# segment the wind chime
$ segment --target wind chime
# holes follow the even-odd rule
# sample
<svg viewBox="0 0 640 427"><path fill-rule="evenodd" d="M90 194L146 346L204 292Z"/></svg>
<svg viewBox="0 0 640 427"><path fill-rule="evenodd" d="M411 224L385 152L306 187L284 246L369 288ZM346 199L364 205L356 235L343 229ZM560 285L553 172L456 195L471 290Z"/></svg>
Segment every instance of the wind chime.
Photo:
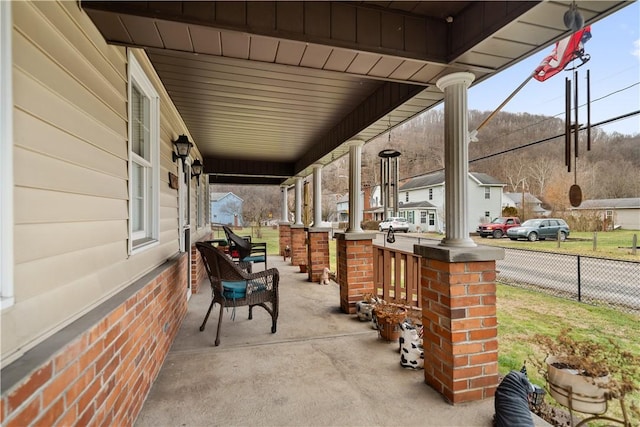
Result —
<svg viewBox="0 0 640 427"><path fill-rule="evenodd" d="M582 192L580 187L577 183L577 169L579 153L579 135L581 130L586 130L587 147L587 151L591 151L591 110L590 87L590 69L586 72L587 99L586 103L587 109L587 121L586 126L581 126L579 120L579 104L578 71L577 69L581 64L569 70L574 70L573 89L572 95L572 83L568 76L565 79L565 164L569 173L572 171L572 165L573 163L574 182L571 186L569 192L569 198L571 206L576 207L580 206L582 199ZM574 114L574 123L571 122L571 112L573 108ZM573 151L572 148L572 134L573 136Z"/></svg>

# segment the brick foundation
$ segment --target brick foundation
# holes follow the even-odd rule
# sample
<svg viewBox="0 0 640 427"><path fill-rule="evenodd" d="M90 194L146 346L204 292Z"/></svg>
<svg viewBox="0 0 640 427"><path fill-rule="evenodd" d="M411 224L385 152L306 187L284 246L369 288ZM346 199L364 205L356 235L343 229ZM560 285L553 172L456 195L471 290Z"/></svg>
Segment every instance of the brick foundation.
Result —
<svg viewBox="0 0 640 427"><path fill-rule="evenodd" d="M204 265L201 255L194 244L191 248L191 291L195 294L199 292L200 286L207 277L206 271ZM212 240L214 235L210 234L205 237L201 239L201 241Z"/></svg>
<svg viewBox="0 0 640 427"><path fill-rule="evenodd" d="M279 252L280 256L285 256L285 248L289 247L290 251L289 252L289 256L291 251L291 227L290 223L280 223L278 227L279 233Z"/></svg>
<svg viewBox="0 0 640 427"><path fill-rule="evenodd" d="M291 231L291 264L296 266L302 264L307 264L307 254L306 231L304 226L300 226L292 225L290 229Z"/></svg>
<svg viewBox="0 0 640 427"><path fill-rule="evenodd" d="M336 233L335 236L337 240L337 273L338 283L340 287L340 304L341 310L345 313L354 314L356 311L355 303L363 299L363 294L374 293L373 272L373 246L372 242L375 235L367 233Z"/></svg>
<svg viewBox="0 0 640 427"><path fill-rule="evenodd" d="M425 359L425 381L453 404L484 399L493 396L498 383L498 350L496 309L495 260L504 256L504 251L498 248L475 248L445 249L421 246L414 251L423 257L421 261L421 280L424 334L423 339Z"/></svg>
<svg viewBox="0 0 640 427"><path fill-rule="evenodd" d="M133 425L187 312L186 288L187 256L183 254L178 258L168 261L131 285L98 307L26 353L23 357L2 369L2 398L0 412L1 425L8 427L32 425Z"/></svg>
<svg viewBox="0 0 640 427"><path fill-rule="evenodd" d="M308 238L307 263L308 280L312 282L320 282L324 267L329 268L330 263L329 256L329 229L310 228L307 234Z"/></svg>

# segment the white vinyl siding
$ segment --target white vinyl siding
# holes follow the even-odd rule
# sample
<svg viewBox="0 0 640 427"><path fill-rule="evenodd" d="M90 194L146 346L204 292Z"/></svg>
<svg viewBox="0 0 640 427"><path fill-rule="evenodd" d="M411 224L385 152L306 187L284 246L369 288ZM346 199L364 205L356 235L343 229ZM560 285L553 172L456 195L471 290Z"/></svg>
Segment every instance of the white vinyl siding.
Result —
<svg viewBox="0 0 640 427"><path fill-rule="evenodd" d="M13 249L13 125L12 68L12 26L11 3L3 0L0 4L0 91L1 95L0 100L0 247L0 300L2 309L14 304Z"/></svg>
<svg viewBox="0 0 640 427"><path fill-rule="evenodd" d="M131 252L135 251L158 241L159 189L159 99L158 94L133 55L129 53L129 120L130 154L130 230Z"/></svg>

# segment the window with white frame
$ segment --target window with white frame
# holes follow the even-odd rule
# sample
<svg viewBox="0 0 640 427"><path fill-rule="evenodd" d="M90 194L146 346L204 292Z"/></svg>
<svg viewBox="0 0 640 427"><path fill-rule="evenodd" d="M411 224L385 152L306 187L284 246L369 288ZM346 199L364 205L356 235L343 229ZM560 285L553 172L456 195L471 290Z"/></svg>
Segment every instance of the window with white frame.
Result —
<svg viewBox="0 0 640 427"><path fill-rule="evenodd" d="M435 224L435 214L433 213L429 213L429 224L430 226L434 226Z"/></svg>
<svg viewBox="0 0 640 427"><path fill-rule="evenodd" d="M428 190L428 200L433 200L433 190L434 189L430 188Z"/></svg>
<svg viewBox="0 0 640 427"><path fill-rule="evenodd" d="M405 202L409 202L409 192L405 192Z"/></svg>
<svg viewBox="0 0 640 427"><path fill-rule="evenodd" d="M130 219L130 250L134 252L157 242L159 234L159 101L158 94L133 54L129 51L129 105L130 191L129 211Z"/></svg>
<svg viewBox="0 0 640 427"><path fill-rule="evenodd" d="M420 222L422 224L426 224L427 222L427 212L425 211L421 211L421 215Z"/></svg>
<svg viewBox="0 0 640 427"><path fill-rule="evenodd" d="M197 182L196 187L196 199L197 227L198 229L204 227L204 187L200 181L200 175L196 179Z"/></svg>
<svg viewBox="0 0 640 427"><path fill-rule="evenodd" d="M491 191L490 187L485 187L484 192L484 198L486 199L490 199L491 197Z"/></svg>
<svg viewBox="0 0 640 427"><path fill-rule="evenodd" d="M13 230L14 223L13 212L13 139L12 114L13 108L12 85L12 14L11 10L12 2L0 1L0 91L1 95L0 100L0 300L2 309L14 304L14 281Z"/></svg>

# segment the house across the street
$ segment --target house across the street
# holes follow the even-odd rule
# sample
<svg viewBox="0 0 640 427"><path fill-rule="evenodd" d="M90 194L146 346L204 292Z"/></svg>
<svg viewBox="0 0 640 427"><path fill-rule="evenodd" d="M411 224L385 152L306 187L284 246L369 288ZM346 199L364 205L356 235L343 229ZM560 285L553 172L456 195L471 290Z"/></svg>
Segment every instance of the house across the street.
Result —
<svg viewBox="0 0 640 427"><path fill-rule="evenodd" d="M598 215L604 222L607 228L620 228L632 230L640 230L640 198L620 198L616 199L602 199L586 200L582 202L580 206L572 209L576 213L585 214L590 213Z"/></svg>
<svg viewBox="0 0 640 427"><path fill-rule="evenodd" d="M243 204L243 199L231 192L212 192L210 196L211 206L211 223L235 226L242 226L243 224L242 214Z"/></svg>

